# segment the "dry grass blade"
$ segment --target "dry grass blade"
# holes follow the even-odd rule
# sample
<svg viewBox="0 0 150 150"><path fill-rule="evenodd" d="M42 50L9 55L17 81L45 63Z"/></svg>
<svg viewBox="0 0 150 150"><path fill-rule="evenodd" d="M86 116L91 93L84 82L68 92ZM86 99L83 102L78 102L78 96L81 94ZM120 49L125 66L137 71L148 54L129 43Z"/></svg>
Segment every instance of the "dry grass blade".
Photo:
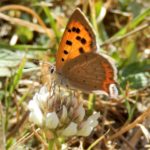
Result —
<svg viewBox="0 0 150 150"><path fill-rule="evenodd" d="M114 38L114 37L109 39L100 45L100 47L103 47L108 45L114 43L118 42L132 35L137 33L138 32L143 30L149 27L150 23L150 22L146 22L146 23L138 27L133 30L122 36L119 36Z"/></svg>
<svg viewBox="0 0 150 150"><path fill-rule="evenodd" d="M103 139L105 138L105 136L109 133L109 129L105 134L100 137L95 141L91 144L87 150L90 150Z"/></svg>
<svg viewBox="0 0 150 150"><path fill-rule="evenodd" d="M10 5L8 6L0 7L0 12L5 11L11 10L11 9L15 10L19 10L27 12L29 14L30 14L37 19L39 23L43 28L49 37L50 39L51 37L51 33L47 28L45 24L42 20L38 14L31 9L27 7L20 5Z"/></svg>
<svg viewBox="0 0 150 150"><path fill-rule="evenodd" d="M137 124L141 123L141 122L149 116L150 112L150 108L148 108L143 114L139 116L136 120L122 128L117 132L113 135L108 138L108 140L112 140L120 136L131 129L137 126Z"/></svg>
<svg viewBox="0 0 150 150"><path fill-rule="evenodd" d="M24 143L32 137L34 136L34 133L33 132L29 134L30 133L28 133L17 141L15 144L11 146L10 150L15 150L18 146L19 145ZM36 128L36 132L39 132L40 131L39 127L37 130Z"/></svg>
<svg viewBox="0 0 150 150"><path fill-rule="evenodd" d="M7 138L7 139L15 135L17 132L21 127L26 120L28 116L29 112L28 110L27 113L26 111L22 118L17 124L11 131L11 132L8 133Z"/></svg>
<svg viewBox="0 0 150 150"><path fill-rule="evenodd" d="M148 143L149 141L150 143L150 134L148 130L144 125L140 124L137 125L141 128L141 129Z"/></svg>
<svg viewBox="0 0 150 150"><path fill-rule="evenodd" d="M35 130L34 126L32 126L32 130L34 134L37 138L45 147L46 148L48 148L48 144L44 141L38 133L37 130Z"/></svg>
<svg viewBox="0 0 150 150"><path fill-rule="evenodd" d="M11 23L12 24L19 25L29 28L34 31L41 33L46 33L46 30L50 30L49 31L51 38L54 38L54 34L52 30L47 28L46 29L45 31L41 26L27 21L17 18L11 17L2 13L0 13L0 18Z"/></svg>

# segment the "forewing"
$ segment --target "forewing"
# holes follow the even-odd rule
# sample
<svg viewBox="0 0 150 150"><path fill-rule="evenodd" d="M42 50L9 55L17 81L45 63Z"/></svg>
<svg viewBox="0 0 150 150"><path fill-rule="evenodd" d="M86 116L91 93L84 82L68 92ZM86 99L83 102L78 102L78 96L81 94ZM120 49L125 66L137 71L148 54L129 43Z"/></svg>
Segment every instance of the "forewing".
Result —
<svg viewBox="0 0 150 150"><path fill-rule="evenodd" d="M90 24L82 12L77 8L73 13L68 23L64 33L61 41L59 47L56 57L56 71L59 73L61 73L63 67L66 62L74 58L75 58L83 53L88 53L94 51L96 51L96 38L94 33Z"/></svg>

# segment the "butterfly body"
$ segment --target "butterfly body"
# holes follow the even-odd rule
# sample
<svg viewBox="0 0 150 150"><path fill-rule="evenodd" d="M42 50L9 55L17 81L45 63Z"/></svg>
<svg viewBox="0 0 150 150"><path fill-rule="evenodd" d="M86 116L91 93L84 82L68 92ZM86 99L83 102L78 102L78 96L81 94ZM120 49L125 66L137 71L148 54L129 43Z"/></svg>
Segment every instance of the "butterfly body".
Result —
<svg viewBox="0 0 150 150"><path fill-rule="evenodd" d="M93 31L91 26L86 18L82 12L77 8L73 13L68 23L61 41L59 47L58 51L56 55L56 65L55 80L60 84L67 87L79 89L85 92L89 92L102 93L108 95L115 94L112 92L116 92L117 95L117 91L115 86L116 82L116 69L112 60L106 56L97 52L98 48L94 31Z"/></svg>

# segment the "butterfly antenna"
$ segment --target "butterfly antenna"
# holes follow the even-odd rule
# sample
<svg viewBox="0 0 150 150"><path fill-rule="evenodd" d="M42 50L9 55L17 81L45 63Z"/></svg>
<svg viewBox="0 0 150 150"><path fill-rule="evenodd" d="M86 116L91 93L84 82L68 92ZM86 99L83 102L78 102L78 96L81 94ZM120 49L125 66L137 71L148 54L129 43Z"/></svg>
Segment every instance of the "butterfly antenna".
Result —
<svg viewBox="0 0 150 150"><path fill-rule="evenodd" d="M47 61L43 61L35 59L31 59L32 62L38 65L41 65L46 64L50 66L53 66L54 64Z"/></svg>

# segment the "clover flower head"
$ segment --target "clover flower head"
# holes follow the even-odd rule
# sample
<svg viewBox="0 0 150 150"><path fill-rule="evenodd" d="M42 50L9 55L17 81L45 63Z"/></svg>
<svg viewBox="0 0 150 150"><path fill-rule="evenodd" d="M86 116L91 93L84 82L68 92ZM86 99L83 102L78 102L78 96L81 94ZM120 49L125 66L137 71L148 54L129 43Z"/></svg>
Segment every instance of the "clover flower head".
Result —
<svg viewBox="0 0 150 150"><path fill-rule="evenodd" d="M88 136L92 132L93 128L97 126L98 122L98 118L100 117L100 113L96 112L87 119L85 119L86 113L85 109L84 109L82 101L79 101L77 98L73 97L73 98L68 95L70 94L64 94L65 91L62 90L60 93L60 90L58 94L56 91L54 95L53 93L53 96L50 94L45 86L43 86L40 90L40 91L36 93L33 97L33 99L29 101L28 107L30 112L29 116L29 120L42 128L46 128L53 131L57 135L66 137L73 136ZM64 95L61 97L60 99L60 95Z"/></svg>

